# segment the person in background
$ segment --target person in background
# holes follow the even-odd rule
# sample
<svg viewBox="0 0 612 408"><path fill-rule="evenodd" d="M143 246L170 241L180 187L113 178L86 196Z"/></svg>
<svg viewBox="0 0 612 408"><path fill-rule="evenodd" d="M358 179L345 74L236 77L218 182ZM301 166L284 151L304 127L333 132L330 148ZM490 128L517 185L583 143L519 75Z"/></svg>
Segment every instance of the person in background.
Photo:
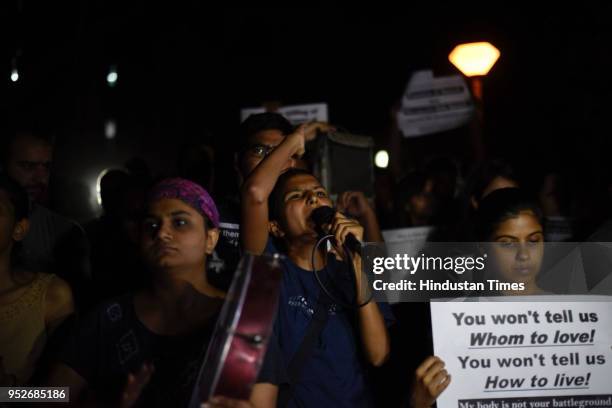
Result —
<svg viewBox="0 0 612 408"><path fill-rule="evenodd" d="M476 210L479 207L480 201L493 191L503 188L514 188L519 187L518 177L513 167L507 162L501 159L491 159L476 166L466 181L464 196L472 210Z"/></svg>
<svg viewBox="0 0 612 408"><path fill-rule="evenodd" d="M477 242L478 238L473 235L473 227L475 213L479 207L480 203L487 195L496 190L502 188L515 188L519 186L518 177L513 167L505 161L500 159L491 159L477 165L471 172L458 196L459 204L455 219L448 223L442 228L440 228L428 237L428 240L435 242Z"/></svg>
<svg viewBox="0 0 612 408"><path fill-rule="evenodd" d="M215 164L215 157L214 150L209 146L202 143L191 142L186 144L179 150L177 165L179 177L194 181L209 191L214 191L214 182L215 176L214 172Z"/></svg>
<svg viewBox="0 0 612 408"><path fill-rule="evenodd" d="M136 224L140 219L143 210L146 186L140 184L139 179L120 169L112 169L104 174L100 182L100 193L103 212L102 216L86 224L85 228L91 247L90 251L93 286L94 304L105 299L121 295L142 286L145 276L142 263L138 254L139 239Z"/></svg>
<svg viewBox="0 0 612 408"><path fill-rule="evenodd" d="M51 273L55 274L68 282L72 288L77 306L86 303L90 287L89 245L83 230L77 223L56 213L45 206L53 157L53 144L50 138L29 130L18 130L5 139L1 155L3 171L20 184L27 192L31 201L30 231L23 241L23 261L26 268L33 271Z"/></svg>
<svg viewBox="0 0 612 408"><path fill-rule="evenodd" d="M547 242L557 242L568 241L572 239L574 235L573 230L573 220L570 214L570 191L568 182L562 173L557 171L549 171L544 174L541 182L538 194L538 201L543 214Z"/></svg>
<svg viewBox="0 0 612 408"><path fill-rule="evenodd" d="M244 181L252 172L288 135L292 133L294 128L286 118L278 113L267 112L259 114L253 114L243 121L237 135L239 144L234 159L238 185L242 185ZM240 202L240 197L234 197L223 200L219 208L220 214L220 236L218 245L209 260L209 275L211 280L217 287L228 288L241 255L240 242L240 227L241 223ZM334 128L328 124L320 122L309 123L307 131L313 139L318 131L326 132ZM303 167L304 162L297 157L290 157L284 165L284 169Z"/></svg>
<svg viewBox="0 0 612 408"><path fill-rule="evenodd" d="M29 384L39 365L41 357L48 340L56 329L74 310L74 304L70 287L65 281L55 275L38 272L26 269L20 263L21 244L27 235L29 227L29 206L27 194L19 184L4 175L0 175L0 386L20 386Z"/></svg>
<svg viewBox="0 0 612 408"><path fill-rule="evenodd" d="M458 187L461 180L456 159L446 156L429 158L424 167L424 171L432 181L433 185L433 196L435 197L436 207L435 224L438 226L446 226L456 221L459 214L457 198Z"/></svg>
<svg viewBox="0 0 612 408"><path fill-rule="evenodd" d="M384 242L376 214L373 207L370 204L364 193L360 191L346 191L338 195L336 203L336 210L344 214L349 217L353 218L360 224L364 226L364 239L368 242Z"/></svg>
<svg viewBox="0 0 612 408"><path fill-rule="evenodd" d="M407 175L398 183L395 200L398 212L398 227L413 227L432 226L435 222L435 217L437 205L437 201L434 193L434 181L423 172L417 171L413 171Z"/></svg>

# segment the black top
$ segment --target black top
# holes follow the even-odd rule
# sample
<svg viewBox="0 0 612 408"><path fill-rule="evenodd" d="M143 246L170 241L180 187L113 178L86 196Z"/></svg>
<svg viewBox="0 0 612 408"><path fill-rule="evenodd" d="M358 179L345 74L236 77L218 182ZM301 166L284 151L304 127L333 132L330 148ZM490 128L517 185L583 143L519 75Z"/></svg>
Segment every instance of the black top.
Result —
<svg viewBox="0 0 612 408"><path fill-rule="evenodd" d="M144 390L136 406L157 407L187 407L218 316L216 315L197 331L189 335L181 336L164 336L153 333L137 318L133 303L133 295L126 295L119 298L103 303L88 316L78 321L75 326L68 342L60 353L60 360L81 375L96 394L97 399L103 402L116 403L126 383L128 373L138 371L144 362L154 363L155 371L149 383ZM257 382L279 384L286 381L286 375L278 353L277 341L272 338Z"/></svg>

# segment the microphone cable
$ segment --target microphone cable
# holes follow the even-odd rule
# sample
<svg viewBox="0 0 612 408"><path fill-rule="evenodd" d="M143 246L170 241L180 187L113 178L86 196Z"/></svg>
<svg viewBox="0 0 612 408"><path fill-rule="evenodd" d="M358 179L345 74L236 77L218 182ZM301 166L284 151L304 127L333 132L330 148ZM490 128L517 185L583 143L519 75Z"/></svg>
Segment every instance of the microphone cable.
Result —
<svg viewBox="0 0 612 408"><path fill-rule="evenodd" d="M350 304L339 299L331 293L325 285L319 275L319 271L315 267L315 259L316 253L323 242L325 242L334 238L334 236L330 234L321 237L314 246L311 256L311 266L318 284L320 287L329 298L336 303L347 309L354 309L356 310L370 303L374 296L372 291L369 297L364 303L358 304ZM352 279L355 279L355 290L357 285L355 274L355 269L353 263L353 258L349 250L343 245L341 245L350 269ZM327 261L321 270L327 272Z"/></svg>

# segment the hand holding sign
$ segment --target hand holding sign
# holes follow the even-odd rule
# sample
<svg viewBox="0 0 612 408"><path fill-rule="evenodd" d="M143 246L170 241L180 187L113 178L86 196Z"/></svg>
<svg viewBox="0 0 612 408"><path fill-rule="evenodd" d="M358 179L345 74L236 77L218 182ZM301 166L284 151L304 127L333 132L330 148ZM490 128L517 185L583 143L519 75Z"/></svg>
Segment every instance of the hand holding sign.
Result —
<svg viewBox="0 0 612 408"><path fill-rule="evenodd" d="M306 122L303 126L302 124L304 130L305 140L307 142L314 140L317 136L317 132L327 133L328 132L332 132L336 130L334 126L326 122L316 121Z"/></svg>
<svg viewBox="0 0 612 408"><path fill-rule="evenodd" d="M427 408L431 406L437 398L447 387L450 383L451 377L445 369L445 363L439 358L435 356L430 356L417 368L411 396L411 407L418 408Z"/></svg>
<svg viewBox="0 0 612 408"><path fill-rule="evenodd" d="M325 132L334 131L335 129L333 126L325 122L308 122L297 127L293 133L287 137L295 142L295 148L294 157L301 158L305 152L305 144L315 139L317 135L317 131Z"/></svg>

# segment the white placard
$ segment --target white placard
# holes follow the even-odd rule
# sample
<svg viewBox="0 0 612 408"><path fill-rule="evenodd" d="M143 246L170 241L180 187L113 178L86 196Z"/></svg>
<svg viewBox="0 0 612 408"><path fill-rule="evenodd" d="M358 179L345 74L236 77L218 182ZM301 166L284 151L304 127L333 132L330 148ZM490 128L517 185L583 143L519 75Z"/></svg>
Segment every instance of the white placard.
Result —
<svg viewBox="0 0 612 408"><path fill-rule="evenodd" d="M598 404L584 406L612 406L612 302L612 297L605 297L553 296L515 297L511 303L507 298L492 298L487 302L431 302L431 314L435 354L445 361L447 370L452 376L452 382L437 400L438 408L545 408L582 406L578 401L597 400Z"/></svg>
<svg viewBox="0 0 612 408"><path fill-rule="evenodd" d="M470 92L463 77L459 75L445 76L436 78L430 69L413 73L402 99L401 108L397 115L398 125L404 137L416 137L450 130L462 126L469 122L473 114L474 108Z"/></svg>
<svg viewBox="0 0 612 408"><path fill-rule="evenodd" d="M292 125L297 125L309 121L320 121L327 122L329 121L328 114L328 107L326 103L317 103L313 104L293 105L281 107L276 111L286 117ZM267 110L263 107L259 107L255 108L247 108L241 109L241 121L244 121L249 115L253 114L262 113Z"/></svg>
<svg viewBox="0 0 612 408"><path fill-rule="evenodd" d="M381 231L384 239L388 257L393 257L397 255L403 256L405 254L409 254L413 256L418 256L426 244L427 238L433 230L433 227L427 226L422 227L416 227L386 230ZM396 303L400 301L400 291L386 291L387 303ZM389 277L389 281L400 281L406 277L410 272L407 270L403 272L396 272Z"/></svg>

